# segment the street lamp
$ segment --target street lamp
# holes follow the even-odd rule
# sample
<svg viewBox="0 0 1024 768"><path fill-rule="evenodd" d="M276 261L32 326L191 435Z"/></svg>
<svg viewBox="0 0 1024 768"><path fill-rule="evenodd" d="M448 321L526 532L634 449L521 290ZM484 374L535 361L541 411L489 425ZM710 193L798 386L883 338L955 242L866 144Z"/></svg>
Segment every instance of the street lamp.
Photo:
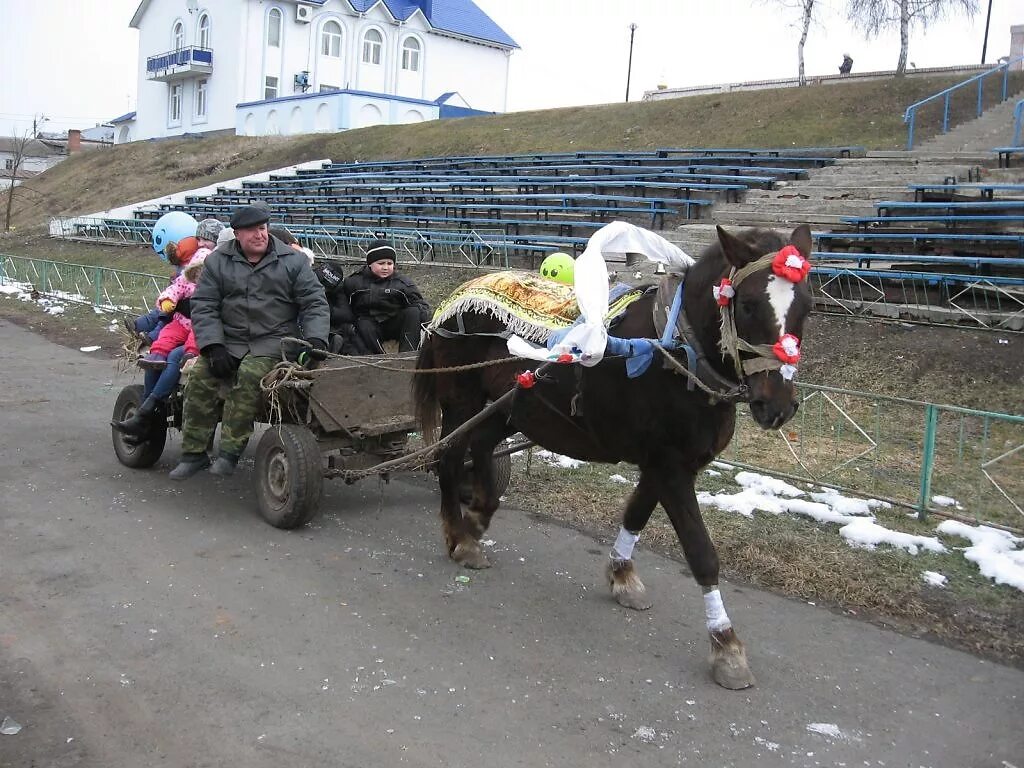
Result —
<svg viewBox="0 0 1024 768"><path fill-rule="evenodd" d="M982 53L981 60L981 64L984 65L987 52L987 48L992 6L992 0L989 0L986 21Z"/></svg>
<svg viewBox="0 0 1024 768"><path fill-rule="evenodd" d="M631 23L629 27L630 31L630 41L629 56L627 72L627 80L625 101L629 102L629 96L631 73L632 56L635 31L637 27L636 23Z"/></svg>

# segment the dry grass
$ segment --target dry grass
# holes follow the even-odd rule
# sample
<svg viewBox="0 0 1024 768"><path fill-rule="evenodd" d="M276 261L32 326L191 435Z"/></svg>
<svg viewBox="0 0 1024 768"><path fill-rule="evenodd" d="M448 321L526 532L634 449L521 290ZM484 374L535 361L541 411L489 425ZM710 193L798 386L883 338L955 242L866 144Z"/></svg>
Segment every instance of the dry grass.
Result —
<svg viewBox="0 0 1024 768"><path fill-rule="evenodd" d="M703 96L652 102L590 106L431 122L417 125L374 127L337 133L281 138L247 138L228 135L197 139L144 141L103 150L84 152L64 162L25 185L29 192L15 195L14 224L19 230L37 229L52 215L84 214L292 164L327 157L339 162L436 156L589 150L650 149L669 146L774 146L862 145L874 149L899 149L905 145L906 129L901 119L906 106L955 83L959 78L913 78L908 78ZM916 133L922 141L939 130L940 117L931 110L921 115ZM952 125L972 116L973 96L969 94L954 101ZM1015 72L1010 88L1012 94L1024 87L1024 75Z"/></svg>

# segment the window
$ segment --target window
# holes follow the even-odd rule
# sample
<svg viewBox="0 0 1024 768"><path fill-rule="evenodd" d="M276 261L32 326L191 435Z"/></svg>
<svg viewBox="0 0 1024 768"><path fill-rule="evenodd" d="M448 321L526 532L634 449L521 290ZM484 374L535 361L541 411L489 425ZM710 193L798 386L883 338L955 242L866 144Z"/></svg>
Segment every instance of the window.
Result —
<svg viewBox="0 0 1024 768"><path fill-rule="evenodd" d="M197 37L198 41L198 46L202 48L211 48L210 21L208 14L204 14L199 18L198 29L198 33Z"/></svg>
<svg viewBox="0 0 1024 768"><path fill-rule="evenodd" d="M282 12L278 9L273 7L268 14L267 33L267 47L281 47Z"/></svg>
<svg viewBox="0 0 1024 768"><path fill-rule="evenodd" d="M178 124L181 120L181 110L182 90L183 86L179 83L171 86L169 94L169 122Z"/></svg>
<svg viewBox="0 0 1024 768"><path fill-rule="evenodd" d="M184 29L182 24L180 21L175 23L172 29L172 45L174 50L181 50L184 46Z"/></svg>
<svg viewBox="0 0 1024 768"><path fill-rule="evenodd" d="M333 21L329 21L324 24L321 37L321 55L337 58L341 58L341 51L342 33L340 23Z"/></svg>
<svg viewBox="0 0 1024 768"><path fill-rule="evenodd" d="M365 63L379 65L381 62L381 56L383 39L381 34L378 30L371 29L366 34L364 38L362 60Z"/></svg>
<svg viewBox="0 0 1024 768"><path fill-rule="evenodd" d="M401 69L414 72L418 72L420 68L420 55L421 49L419 41L411 37L406 39L403 43Z"/></svg>
<svg viewBox="0 0 1024 768"><path fill-rule="evenodd" d="M319 92L323 93L327 92L331 92L339 90L339 87L325 84L321 84L319 88Z"/></svg>
<svg viewBox="0 0 1024 768"><path fill-rule="evenodd" d="M13 170L14 168L14 160L10 158L9 158L5 160L5 166L6 170Z"/></svg>
<svg viewBox="0 0 1024 768"><path fill-rule="evenodd" d="M195 112L197 117L206 117L207 112L208 79L199 79L196 85L196 101Z"/></svg>
<svg viewBox="0 0 1024 768"><path fill-rule="evenodd" d="M273 99L278 97L278 87L279 81L278 77L270 76L265 76L265 88L264 99Z"/></svg>

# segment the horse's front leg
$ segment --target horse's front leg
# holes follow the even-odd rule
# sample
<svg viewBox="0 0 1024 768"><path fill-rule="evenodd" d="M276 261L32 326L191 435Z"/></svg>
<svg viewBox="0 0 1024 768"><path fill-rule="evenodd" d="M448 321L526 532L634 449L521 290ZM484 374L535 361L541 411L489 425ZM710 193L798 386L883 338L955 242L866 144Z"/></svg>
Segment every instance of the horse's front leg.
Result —
<svg viewBox="0 0 1024 768"><path fill-rule="evenodd" d="M618 536L610 552L610 559L606 569L606 573L613 596L621 606L638 610L648 610L652 604L645 586L637 573L632 560L632 552L641 532L649 520L658 500L657 488L645 471L641 469L639 482L627 502Z"/></svg>
<svg viewBox="0 0 1024 768"><path fill-rule="evenodd" d="M498 443L510 434L507 415L499 412L480 424L474 431L470 444L470 454L473 464L472 483L472 493L465 515L467 527L477 541L481 539L491 523L492 518L500 503L499 495L496 491L493 462L493 453Z"/></svg>
<svg viewBox="0 0 1024 768"><path fill-rule="evenodd" d="M717 552L704 524L694 489L695 475L691 472L666 470L659 473L660 500L668 515L683 548L686 559L694 577L703 590L706 623L711 643L711 659L713 677L718 684L729 689L738 690L753 686L755 681L748 664L743 644L736 635L724 606L718 585L719 563Z"/></svg>

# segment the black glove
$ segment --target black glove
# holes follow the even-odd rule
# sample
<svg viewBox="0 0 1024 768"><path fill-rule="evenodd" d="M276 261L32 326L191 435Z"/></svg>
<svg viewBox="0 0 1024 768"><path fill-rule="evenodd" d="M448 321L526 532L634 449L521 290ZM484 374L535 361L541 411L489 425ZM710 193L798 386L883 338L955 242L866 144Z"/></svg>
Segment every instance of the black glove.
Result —
<svg viewBox="0 0 1024 768"><path fill-rule="evenodd" d="M175 311L185 317L190 318L191 311L190 298L184 298L179 300L175 307Z"/></svg>
<svg viewBox="0 0 1024 768"><path fill-rule="evenodd" d="M202 350L202 354L206 359L213 377L224 380L230 379L234 375L236 366L235 362L228 352L225 346L221 344L213 344L206 347Z"/></svg>
<svg viewBox="0 0 1024 768"><path fill-rule="evenodd" d="M308 370L313 370L323 361L327 359L328 355L327 347L324 341L319 339L312 339L308 341L312 345L312 349L304 349L298 356L297 361L299 365Z"/></svg>

